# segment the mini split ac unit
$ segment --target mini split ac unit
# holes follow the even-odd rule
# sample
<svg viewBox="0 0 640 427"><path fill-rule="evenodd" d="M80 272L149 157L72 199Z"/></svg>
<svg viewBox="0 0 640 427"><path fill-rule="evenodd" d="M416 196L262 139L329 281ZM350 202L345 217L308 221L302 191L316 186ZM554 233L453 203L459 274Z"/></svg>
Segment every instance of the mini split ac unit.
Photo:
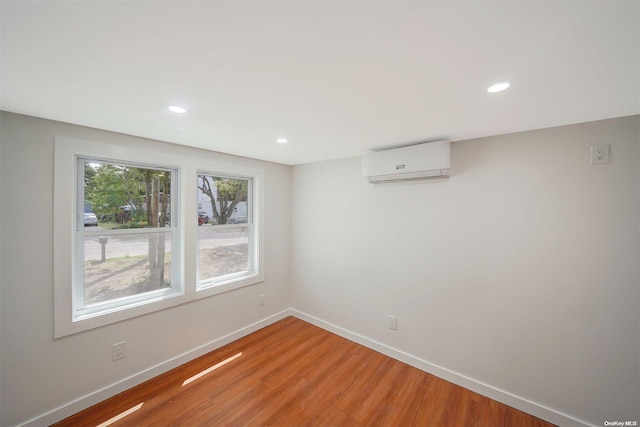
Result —
<svg viewBox="0 0 640 427"><path fill-rule="evenodd" d="M365 154L362 161L363 175L371 183L376 183L436 178L448 178L451 165L451 141L437 141L390 150Z"/></svg>

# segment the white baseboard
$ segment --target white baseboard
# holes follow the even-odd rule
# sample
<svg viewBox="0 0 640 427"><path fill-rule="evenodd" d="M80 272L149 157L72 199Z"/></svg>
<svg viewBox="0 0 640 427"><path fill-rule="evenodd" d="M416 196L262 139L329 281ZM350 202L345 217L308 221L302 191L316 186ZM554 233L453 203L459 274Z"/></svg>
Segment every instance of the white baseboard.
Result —
<svg viewBox="0 0 640 427"><path fill-rule="evenodd" d="M68 403L30 420L21 425L28 427L36 427L50 425L85 409L91 406L183 364L267 326L292 314L290 308L273 315L184 353L96 391Z"/></svg>
<svg viewBox="0 0 640 427"><path fill-rule="evenodd" d="M289 308L180 355L63 405L22 424L27 427L34 427L52 424L152 378L256 331L288 316L293 316L352 341L460 386L557 425L571 427L597 427L589 423L468 377L361 335L295 309Z"/></svg>
<svg viewBox="0 0 640 427"><path fill-rule="evenodd" d="M290 309L291 315L349 340L357 343L426 372L472 391L557 425L571 427L597 427L592 424L505 391L473 379L384 344L325 321L295 309Z"/></svg>

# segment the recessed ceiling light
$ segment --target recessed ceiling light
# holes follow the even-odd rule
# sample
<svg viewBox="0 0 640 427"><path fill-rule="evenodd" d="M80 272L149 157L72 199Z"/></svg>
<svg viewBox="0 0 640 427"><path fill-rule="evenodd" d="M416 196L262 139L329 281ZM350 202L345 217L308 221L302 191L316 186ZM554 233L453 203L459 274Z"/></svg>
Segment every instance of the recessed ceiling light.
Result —
<svg viewBox="0 0 640 427"><path fill-rule="evenodd" d="M500 92L506 89L510 86L510 82L501 82L495 84L491 86L487 89L488 92L493 93Z"/></svg>
<svg viewBox="0 0 640 427"><path fill-rule="evenodd" d="M277 138L276 141L277 143L284 144L288 142L288 139L283 137L279 137L281 138Z"/></svg>
<svg viewBox="0 0 640 427"><path fill-rule="evenodd" d="M187 110L185 108L178 106L172 105L168 107L170 111L177 113L182 114L186 113Z"/></svg>

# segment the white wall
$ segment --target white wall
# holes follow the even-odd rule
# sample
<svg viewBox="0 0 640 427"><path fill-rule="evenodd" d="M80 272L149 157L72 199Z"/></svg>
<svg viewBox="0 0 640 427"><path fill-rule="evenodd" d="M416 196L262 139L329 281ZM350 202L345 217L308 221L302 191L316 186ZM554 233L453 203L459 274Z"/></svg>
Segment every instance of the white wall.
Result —
<svg viewBox="0 0 640 427"><path fill-rule="evenodd" d="M183 354L277 313L289 307L290 238L290 167L219 154L129 136L2 112L0 179L2 183L1 227L1 350L1 425L7 426L21 423ZM249 166L263 168L266 176L265 237L265 279L263 283L104 327L53 340L53 268L52 209L53 143L56 136L135 146L175 153L196 152L202 157L235 159ZM127 357L114 363L111 359L111 345L122 340L127 342ZM267 293L267 305L262 307L257 304L260 293Z"/></svg>
<svg viewBox="0 0 640 427"><path fill-rule="evenodd" d="M363 182L359 157L293 167L242 159L247 165L266 169L266 279L265 283L61 339L53 340L52 265L52 204L53 142L55 135L180 152L195 149L8 113L0 113L0 218L0 376L0 425L12 425L26 421L291 307L531 401L600 426L606 420L639 420L640 384L639 252L640 202L640 117L633 117L454 143L451 179L375 186ZM595 143L611 143L613 159L609 165L589 166L589 147ZM126 340L128 356L119 362L111 362L111 344ZM386 315L398 315L398 332L386 329ZM268 305L257 308L258 293L268 292ZM201 151L203 156L239 158Z"/></svg>
<svg viewBox="0 0 640 427"><path fill-rule="evenodd" d="M453 143L453 173L449 180L373 185L364 182L358 157L293 167L292 180L292 306L302 312L558 412L601 426L606 420L640 420L638 411L639 393L638 226L640 202L639 183L639 116ZM590 145L611 144L611 164L589 165ZM387 330L386 318L389 313L398 317L398 331Z"/></svg>
<svg viewBox="0 0 640 427"><path fill-rule="evenodd" d="M1 386L2 380L2 370L4 369L2 365L2 343L0 337L0 424L1 422L3 413L2 408ZM2 203L3 198L2 195L2 172L0 174L0 242L3 242L2 233ZM2 300L2 291L3 287L2 282L2 263L3 255L2 246L0 243L0 312L1 314ZM2 138L0 132L0 172L1 172L2 158ZM0 335L2 332L2 317L0 314ZM0 116L0 129L2 129L2 116Z"/></svg>

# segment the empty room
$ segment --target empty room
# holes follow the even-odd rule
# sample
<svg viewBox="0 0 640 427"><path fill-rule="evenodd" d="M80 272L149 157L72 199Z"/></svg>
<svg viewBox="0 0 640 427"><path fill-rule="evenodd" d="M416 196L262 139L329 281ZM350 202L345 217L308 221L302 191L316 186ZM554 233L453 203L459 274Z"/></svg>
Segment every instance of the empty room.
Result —
<svg viewBox="0 0 640 427"><path fill-rule="evenodd" d="M638 426L640 415L640 1L328 1L315 0L181 1L0 1L0 426L444 426Z"/></svg>

